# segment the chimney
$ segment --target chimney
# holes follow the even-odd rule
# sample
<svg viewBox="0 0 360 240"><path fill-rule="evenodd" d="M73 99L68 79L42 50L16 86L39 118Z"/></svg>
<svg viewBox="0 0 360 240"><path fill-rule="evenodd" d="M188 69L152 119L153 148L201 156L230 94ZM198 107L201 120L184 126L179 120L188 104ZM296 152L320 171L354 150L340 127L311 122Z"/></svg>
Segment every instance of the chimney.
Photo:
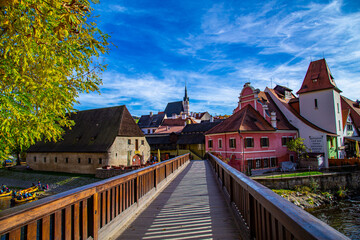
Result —
<svg viewBox="0 0 360 240"><path fill-rule="evenodd" d="M272 127L277 128L277 127L276 112L271 112L271 123Z"/></svg>
<svg viewBox="0 0 360 240"><path fill-rule="evenodd" d="M153 112L150 112L150 117L153 117Z"/></svg>

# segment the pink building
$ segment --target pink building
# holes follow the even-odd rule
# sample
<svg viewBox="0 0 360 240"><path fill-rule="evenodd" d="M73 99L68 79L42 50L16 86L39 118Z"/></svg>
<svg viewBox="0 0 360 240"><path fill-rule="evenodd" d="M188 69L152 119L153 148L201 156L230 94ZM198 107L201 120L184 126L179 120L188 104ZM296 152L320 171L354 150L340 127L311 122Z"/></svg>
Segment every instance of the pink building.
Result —
<svg viewBox="0 0 360 240"><path fill-rule="evenodd" d="M238 106L234 111L233 115L218 125L206 132L206 151L214 153L235 168L241 171L246 171L250 168L254 171L265 171L278 168L281 162L290 161L295 161L296 154L287 150L286 143L297 136L297 129L291 125L272 101L272 99L265 93L253 88L250 83L246 83L240 95Z"/></svg>

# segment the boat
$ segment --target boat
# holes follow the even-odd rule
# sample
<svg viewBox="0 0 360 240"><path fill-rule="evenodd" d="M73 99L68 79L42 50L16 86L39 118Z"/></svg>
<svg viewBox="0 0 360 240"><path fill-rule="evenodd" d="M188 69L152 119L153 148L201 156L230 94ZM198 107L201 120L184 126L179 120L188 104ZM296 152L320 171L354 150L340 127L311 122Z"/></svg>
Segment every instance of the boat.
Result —
<svg viewBox="0 0 360 240"><path fill-rule="evenodd" d="M16 193L18 194L31 193L35 192L39 190L38 186L32 186L32 187L25 189L21 190L18 192Z"/></svg>
<svg viewBox="0 0 360 240"><path fill-rule="evenodd" d="M33 194L33 195L26 198L16 199L18 198L13 198L14 203L22 203L27 201L32 200L36 198L36 193Z"/></svg>
<svg viewBox="0 0 360 240"><path fill-rule="evenodd" d="M0 193L0 197L11 196L11 195L13 191L12 190L9 192L5 192L1 194Z"/></svg>

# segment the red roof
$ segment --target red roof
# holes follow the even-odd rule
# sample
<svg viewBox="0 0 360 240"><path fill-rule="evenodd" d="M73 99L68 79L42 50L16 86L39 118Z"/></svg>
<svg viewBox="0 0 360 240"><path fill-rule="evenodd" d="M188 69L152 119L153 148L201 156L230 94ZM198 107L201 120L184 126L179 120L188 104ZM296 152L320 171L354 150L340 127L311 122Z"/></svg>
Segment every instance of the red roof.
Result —
<svg viewBox="0 0 360 240"><path fill-rule="evenodd" d="M238 130L243 131L275 131L275 129L261 116L259 112L254 109L250 104L249 104L234 114L230 117L226 119L221 123L206 132L206 134L222 133L229 132L237 132Z"/></svg>
<svg viewBox="0 0 360 240"><path fill-rule="evenodd" d="M350 115L355 126L357 130L360 128L360 108L358 103L347 98L343 96L341 96L341 102L342 110L350 109Z"/></svg>
<svg viewBox="0 0 360 240"><path fill-rule="evenodd" d="M311 62L308 69L305 77L301 87L297 94L305 93L315 91L329 89L333 89L339 92L341 92L337 87L332 76L325 59L321 59L316 61Z"/></svg>

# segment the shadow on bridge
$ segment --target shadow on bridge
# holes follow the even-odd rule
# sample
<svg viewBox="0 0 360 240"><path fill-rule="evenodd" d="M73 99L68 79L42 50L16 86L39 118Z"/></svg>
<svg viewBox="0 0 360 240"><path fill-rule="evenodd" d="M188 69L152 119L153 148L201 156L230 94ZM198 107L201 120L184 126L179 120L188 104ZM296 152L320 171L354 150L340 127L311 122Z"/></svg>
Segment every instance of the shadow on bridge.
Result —
<svg viewBox="0 0 360 240"><path fill-rule="evenodd" d="M201 238L224 239L239 239L239 231L233 218L228 208L217 184L216 185L214 174L207 161L192 161L183 172L166 187L153 201L117 238L118 239L197 239Z"/></svg>

